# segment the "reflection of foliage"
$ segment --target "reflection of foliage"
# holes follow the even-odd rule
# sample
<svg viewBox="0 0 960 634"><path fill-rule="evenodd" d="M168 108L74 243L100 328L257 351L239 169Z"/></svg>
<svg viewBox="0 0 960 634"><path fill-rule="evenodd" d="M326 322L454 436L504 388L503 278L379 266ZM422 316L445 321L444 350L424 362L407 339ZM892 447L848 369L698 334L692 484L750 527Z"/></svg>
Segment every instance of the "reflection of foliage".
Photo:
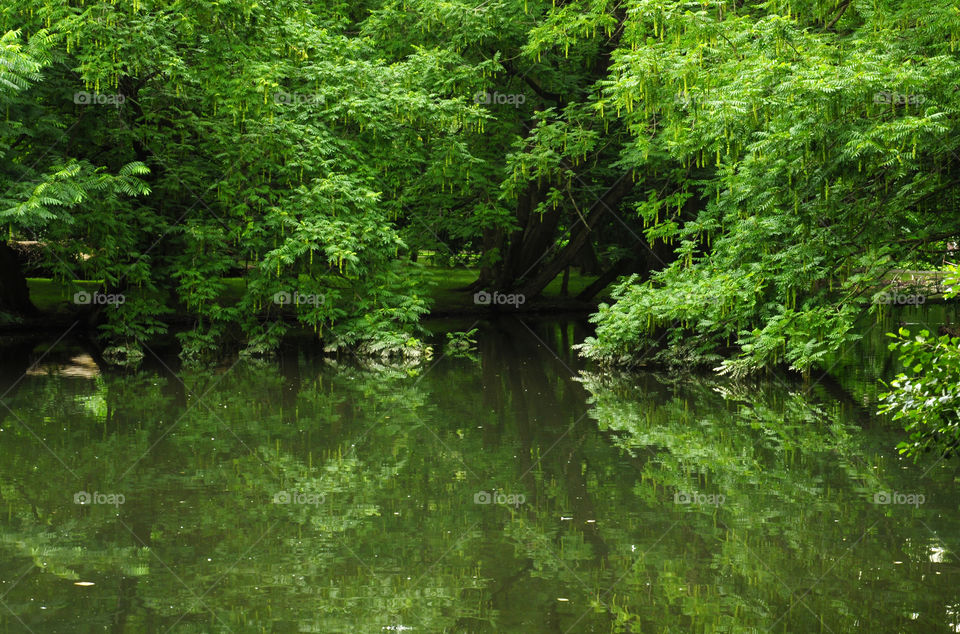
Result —
<svg viewBox="0 0 960 634"><path fill-rule="evenodd" d="M358 369L362 369L363 373L376 375L393 380L405 379L417 376L423 370L425 358L419 357L412 358L406 357L388 357L384 358L367 356L351 357L346 364L332 358L325 359L325 363L332 369L339 370L352 374Z"/></svg>
<svg viewBox="0 0 960 634"><path fill-rule="evenodd" d="M118 612L130 631L381 631L396 625L423 631L689 631L771 629L810 631L821 623L797 604L800 597L833 631L910 629L909 613L938 625L954 595L949 585L926 581L954 564L948 548L925 527L953 535L959 528L946 500L916 510L874 506L868 499L876 490L923 491L897 461L881 456L849 419L849 410L790 386L702 379L584 374L579 385L533 337L507 338L497 346L484 336L479 363L447 357L411 380L404 367L377 368L281 350L275 361L253 360L156 376L148 371L83 379L29 375L4 400L14 413L0 421L0 577L22 580L3 600L34 631L44 631L84 608L92 624L109 628ZM127 501L120 508L72 503L76 490L123 493ZM720 506L674 505L678 490L725 494ZM477 490L524 494L518 506L475 503ZM317 504L273 502L283 492L322 495ZM560 341L564 330L540 330L541 341ZM68 583L77 579L96 582L84 595ZM34 597L43 597L48 610L38 614ZM582 417L589 396L593 419Z"/></svg>
<svg viewBox="0 0 960 634"><path fill-rule="evenodd" d="M412 438L424 400L405 372L374 371L342 365L337 371L298 376L299 389L291 393L289 381L274 364L243 362L230 369L186 367L173 382L147 374L101 376L90 382L72 382L56 377L27 379L8 404L26 425L13 427L5 438L9 450L0 466L0 500L13 511L0 536L4 561L34 561L37 569L66 580L94 579L101 587L104 576L139 581L138 598L166 627L204 628L243 631L255 608L247 612L249 586L264 587L264 602L283 607L267 629L286 630L290 622L311 623L316 631L342 631L346 614L354 614L352 631L380 631L386 614L429 631L448 629L453 621L442 612L456 606L461 593L479 585L468 571L429 581L429 590L401 578L396 539L383 542L380 520L384 500L395 499L394 486L412 448L425 446L426 437ZM74 505L72 494L79 490L123 493L127 502L119 507ZM274 496L282 491L318 494L320 504L274 504ZM52 449L81 480L76 482L54 456L36 443L27 428L57 440ZM370 565L383 570L390 589L369 590ZM30 603L7 597L12 609L30 622ZM432 564L453 544L440 541L427 557ZM33 591L56 592L39 576ZM53 477L22 479L37 468ZM456 607L461 617L475 613L473 606ZM222 610L225 605L239 607L236 615ZM61 603L52 612L77 609ZM357 419L379 424L350 426ZM359 449L360 442L372 447L370 454ZM168 566L177 572L166 584ZM326 607L316 610L318 597Z"/></svg>
<svg viewBox="0 0 960 634"><path fill-rule="evenodd" d="M452 357L462 357L470 359L472 361L477 362L478 358L473 354L476 350L476 340L475 336L478 330L477 327L467 331L456 331L446 333L447 342L445 348L445 353Z"/></svg>
<svg viewBox="0 0 960 634"><path fill-rule="evenodd" d="M477 327L467 331L455 331L446 333L447 343L447 350L453 352L469 351L476 348L476 340L475 336L478 330Z"/></svg>
<svg viewBox="0 0 960 634"><path fill-rule="evenodd" d="M122 366L136 366L144 358L144 354L140 349L130 346L114 346L106 348L103 352L103 358L113 365Z"/></svg>
<svg viewBox="0 0 960 634"><path fill-rule="evenodd" d="M788 630L809 631L821 622L810 613L788 612L801 593L805 604L835 631L848 631L873 623L872 629L887 631L911 628L904 610L876 606L870 588L897 585L902 593L916 591L915 581L878 571L865 586L858 571L871 568L870 561L904 557L899 548L870 536L869 527L882 519L870 496L893 486L916 491L916 483L890 483L899 465L889 474L873 459L865 461L870 452L838 407L821 407L803 391L787 392L777 386L705 379L667 386L651 376L632 377L584 374L581 380L592 394L593 414L601 430L614 432L613 441L640 464L641 474L633 495L644 505L668 507L676 491L724 494L723 505L675 505L670 518L651 516L644 554L612 565L628 566L610 607L621 631L698 629L692 624L702 624L709 630L765 630L786 618ZM848 559L844 567L823 566L811 573L812 562L837 561ZM913 610L925 615L939 613L935 604ZM633 593L647 597L642 603L627 598ZM928 553L921 548L916 559L927 562ZM914 597L916 602L933 603L935 599ZM856 552L850 544L859 540Z"/></svg>

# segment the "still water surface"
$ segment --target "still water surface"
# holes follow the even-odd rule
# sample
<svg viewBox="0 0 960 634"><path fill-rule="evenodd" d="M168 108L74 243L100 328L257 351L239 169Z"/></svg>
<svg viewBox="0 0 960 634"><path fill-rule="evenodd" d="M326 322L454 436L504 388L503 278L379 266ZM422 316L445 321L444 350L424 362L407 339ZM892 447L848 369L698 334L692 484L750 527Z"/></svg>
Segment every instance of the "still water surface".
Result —
<svg viewBox="0 0 960 634"><path fill-rule="evenodd" d="M407 368L370 367L345 359L333 363L309 347L291 347L271 362L228 359L211 369L182 368L160 349L136 372L103 372L80 343L10 342L2 351L0 430L0 632L39 632L960 632L960 526L956 462L902 460L893 449L902 436L896 426L872 415L876 375L891 371L879 329L836 366L835 377L807 384L778 374L746 382L648 372L609 377L581 364L570 346L588 334L581 323L510 319L483 325L477 350L470 356L441 355L443 328L466 329L470 324L439 324L435 358Z"/></svg>

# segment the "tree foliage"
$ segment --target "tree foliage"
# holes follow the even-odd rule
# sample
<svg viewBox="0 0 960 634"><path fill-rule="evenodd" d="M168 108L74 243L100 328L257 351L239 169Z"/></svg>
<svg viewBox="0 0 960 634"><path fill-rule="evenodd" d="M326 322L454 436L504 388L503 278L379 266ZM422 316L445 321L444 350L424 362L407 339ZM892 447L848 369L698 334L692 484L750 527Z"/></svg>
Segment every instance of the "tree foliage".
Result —
<svg viewBox="0 0 960 634"><path fill-rule="evenodd" d="M778 364L808 374L857 337L855 324L891 286L895 268L938 268L958 234L957 48L960 14L947 0L894 2L603 0L599 2L383 0L306 4L284 0L231 0L211 5L184 0L147 0L128 4L13 0L0 9L0 152L0 214L9 238L42 244L45 270L67 285L93 279L128 301L90 311L105 338L131 348L176 326L185 358L201 358L233 340L254 354L272 351L292 326L313 330L333 350L346 347L375 354L424 355L417 323L430 307L416 254L426 250L478 266L468 293L484 289L535 296L571 266L597 277L580 299L619 278L581 352L596 361L633 364L652 356L676 364L705 364L736 376ZM24 282L0 260L0 309L29 313Z"/></svg>
<svg viewBox="0 0 960 634"><path fill-rule="evenodd" d="M596 318L599 335L584 348L589 356L610 360L628 358L661 338L703 355L737 343L738 357L723 362L722 371L741 373L778 362L806 372L850 339L852 326L865 301L884 288L886 271L905 261L922 261L930 255L920 251L956 234L957 137L953 121L958 104L955 42L960 18L948 3L749 3L707 2L693 6L679 2L638 2L624 26L624 45L614 53L616 68L594 98L598 116L624 123L634 140L620 160L636 172L666 174L666 181L635 206L649 240L669 243L678 257L644 282L629 278L616 289L614 305L602 306ZM693 213L685 204L693 195L706 202Z"/></svg>
<svg viewBox="0 0 960 634"><path fill-rule="evenodd" d="M406 247L392 221L398 209L384 174L404 173L406 156L424 151L425 138L450 128L468 108L461 100L442 99L423 87L430 79L422 70L445 63L427 51L387 65L365 39L349 32L356 24L347 6L306 7L294 2L229 2L212 7L189 2L43 4L9 2L0 16L0 29L17 28L29 36L29 48L18 48L15 32L6 37L8 99L4 147L14 147L0 183L5 191L2 215L13 235L40 240L59 280L102 279L107 290L131 294L131 300L104 312L106 332L115 339L135 342L165 329L158 317L171 310L188 311L194 326L180 336L188 355L203 355L238 326L255 347L273 347L284 328L283 313L292 312L300 323L349 344L391 333L408 333L426 308L413 276L401 270L396 255ZM224 300L225 276L242 274L242 297L234 304ZM315 297L304 305L273 301L278 292Z"/></svg>

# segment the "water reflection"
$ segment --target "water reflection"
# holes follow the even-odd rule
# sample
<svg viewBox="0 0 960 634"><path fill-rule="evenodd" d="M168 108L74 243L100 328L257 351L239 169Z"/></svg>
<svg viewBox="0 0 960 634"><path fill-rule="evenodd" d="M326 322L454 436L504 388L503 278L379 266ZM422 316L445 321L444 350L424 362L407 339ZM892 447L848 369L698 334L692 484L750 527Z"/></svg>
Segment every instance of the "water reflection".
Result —
<svg viewBox="0 0 960 634"><path fill-rule="evenodd" d="M954 463L903 463L892 450L899 432L873 421L847 384L807 386L776 378L748 384L698 377L601 375L581 366L569 346L583 339L582 324L508 319L484 326L474 358L435 358L413 368L374 369L343 358L333 363L309 346L292 346L273 361L231 360L211 369L180 368L162 353L132 374L89 367L97 351L80 343L17 341L5 348L0 411L0 626L5 631L68 632L81 631L551 632L744 631L953 631L959 602L954 581L958 533Z"/></svg>

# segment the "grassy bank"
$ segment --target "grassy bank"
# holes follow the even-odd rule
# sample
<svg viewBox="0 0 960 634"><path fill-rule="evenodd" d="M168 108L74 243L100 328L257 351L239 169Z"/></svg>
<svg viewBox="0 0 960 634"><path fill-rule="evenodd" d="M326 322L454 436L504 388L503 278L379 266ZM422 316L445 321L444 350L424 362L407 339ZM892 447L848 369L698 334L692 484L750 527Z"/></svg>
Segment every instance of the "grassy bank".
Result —
<svg viewBox="0 0 960 634"><path fill-rule="evenodd" d="M431 300L432 314L442 315L486 312L486 307L475 305L472 292L463 290L476 279L476 271L464 268L450 268L430 265L417 267L416 273L424 278L426 292ZM51 314L68 314L76 311L78 307L73 301L73 296L78 287L90 293L101 288L101 281L81 281L71 285L46 278L28 278L31 300L41 312ZM583 275L575 271L571 271L568 282L568 291L566 296L561 295L562 275L551 282L537 300L524 303L524 309L562 309L566 306L572 309L582 309L590 304L573 302L573 298L597 278ZM219 298L226 305L236 304L243 295L245 281L241 278L223 278L224 289ZM605 295L605 290L593 302L600 301ZM139 292L135 289L127 293Z"/></svg>

